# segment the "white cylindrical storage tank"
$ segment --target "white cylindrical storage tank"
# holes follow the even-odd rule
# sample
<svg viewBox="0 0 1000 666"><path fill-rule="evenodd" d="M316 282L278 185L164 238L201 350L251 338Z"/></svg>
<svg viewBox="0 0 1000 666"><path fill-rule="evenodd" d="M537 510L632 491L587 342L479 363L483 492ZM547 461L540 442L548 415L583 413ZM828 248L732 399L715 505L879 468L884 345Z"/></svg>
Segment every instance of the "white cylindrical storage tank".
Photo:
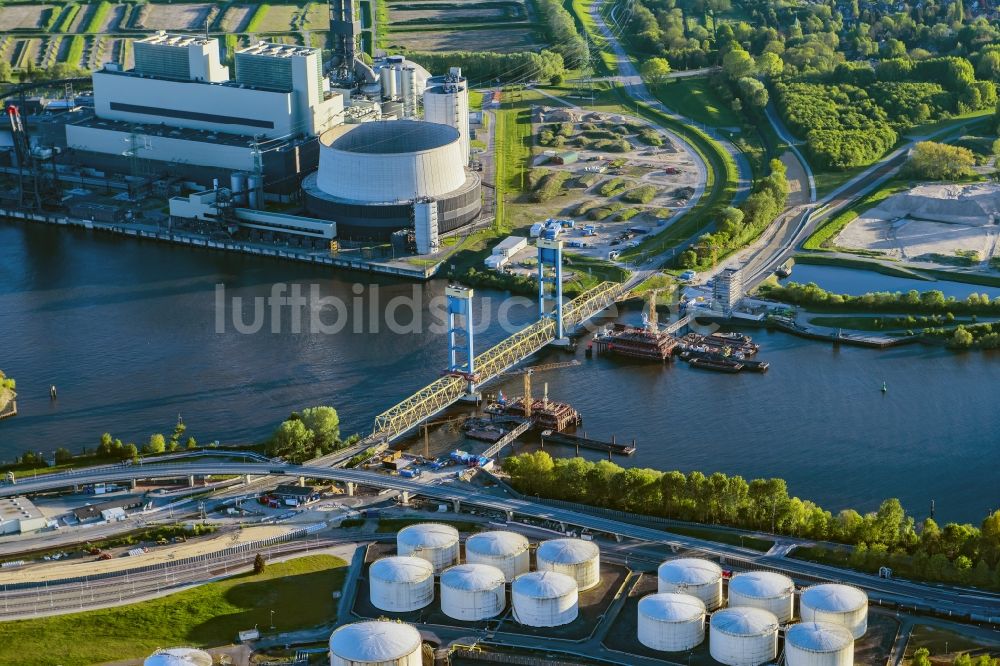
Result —
<svg viewBox="0 0 1000 666"><path fill-rule="evenodd" d="M393 612L407 612L424 608L432 602L434 597L434 567L428 560L417 557L398 556L382 558L373 563L369 569L370 596L372 604L378 609Z"/></svg>
<svg viewBox="0 0 1000 666"><path fill-rule="evenodd" d="M785 637L785 651L786 666L854 666L854 639L849 629L844 626L826 623L804 622L789 627Z"/></svg>
<svg viewBox="0 0 1000 666"><path fill-rule="evenodd" d="M598 546L593 542L580 539L566 538L546 541L540 544L537 551L537 570L542 571L551 571L568 575L576 581L580 592L597 586L600 581L600 551Z"/></svg>
<svg viewBox="0 0 1000 666"><path fill-rule="evenodd" d="M703 642L704 638L706 608L702 600L690 595L673 593L650 594L640 600L638 606L638 640L645 646L655 650L674 652L690 650Z"/></svg>
<svg viewBox="0 0 1000 666"><path fill-rule="evenodd" d="M475 621L495 617L502 612L506 604L506 584L504 573L496 567L485 564L464 564L449 568L441 575L441 610L450 617L458 620Z"/></svg>
<svg viewBox="0 0 1000 666"><path fill-rule="evenodd" d="M710 623L710 654L713 659L729 666L756 666L775 660L777 653L777 636L779 623L774 614L762 609L750 607L733 607L713 612Z"/></svg>
<svg viewBox="0 0 1000 666"><path fill-rule="evenodd" d="M252 209L259 210L262 206L262 190L263 186L262 177L257 175L249 175L247 181L248 203L248 207Z"/></svg>
<svg viewBox="0 0 1000 666"><path fill-rule="evenodd" d="M514 579L512 586L512 602L514 617L520 624L536 627L549 627L565 625L574 621L578 615L578 588L574 578L565 574L549 571L537 571L523 574Z"/></svg>
<svg viewBox="0 0 1000 666"><path fill-rule="evenodd" d="M214 662L211 655L199 649L182 647L180 648L160 649L143 661L143 666L212 666Z"/></svg>
<svg viewBox="0 0 1000 666"><path fill-rule="evenodd" d="M691 595L703 601L707 610L711 611L722 606L722 569L715 563L708 560L693 558L679 558L663 562L658 569L658 593L675 592Z"/></svg>
<svg viewBox="0 0 1000 666"><path fill-rule="evenodd" d="M846 627L855 639L859 638L867 632L868 600L867 594L858 588L841 584L820 584L807 588L802 594L800 600L800 616L803 621L835 624Z"/></svg>
<svg viewBox="0 0 1000 666"><path fill-rule="evenodd" d="M422 666L422 642L420 634L414 627L401 623L381 621L365 621L342 626L333 632L329 640L331 658L330 662L331 666Z"/></svg>
<svg viewBox="0 0 1000 666"><path fill-rule="evenodd" d="M247 174L242 172L235 172L231 174L231 189L234 201L237 206L246 206Z"/></svg>
<svg viewBox="0 0 1000 666"><path fill-rule="evenodd" d="M794 596L795 586L791 579L781 574L765 571L753 571L736 575L730 580L728 590L728 607L750 607L762 609L773 613L782 624L788 622L794 617Z"/></svg>
<svg viewBox="0 0 1000 666"><path fill-rule="evenodd" d="M439 573L448 567L458 563L459 557L459 533L454 527L438 523L418 523L404 528L397 533L397 554L403 556L413 556L430 561L435 573Z"/></svg>
<svg viewBox="0 0 1000 666"><path fill-rule="evenodd" d="M490 531L473 535L466 540L465 547L465 554L466 562L486 564L496 567L504 573L507 582L511 581L520 574L527 573L530 569L530 561L529 542L524 536L510 531Z"/></svg>

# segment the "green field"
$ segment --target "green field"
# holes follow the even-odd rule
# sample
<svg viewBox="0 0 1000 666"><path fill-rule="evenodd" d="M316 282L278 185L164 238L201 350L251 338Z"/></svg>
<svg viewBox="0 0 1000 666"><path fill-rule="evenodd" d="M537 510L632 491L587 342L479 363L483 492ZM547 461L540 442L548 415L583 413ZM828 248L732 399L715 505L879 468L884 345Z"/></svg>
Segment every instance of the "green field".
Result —
<svg viewBox="0 0 1000 666"><path fill-rule="evenodd" d="M346 571L344 560L328 555L315 555L269 565L261 576L248 573L150 601L114 608L37 619L0 623L0 663L22 666L77 666L126 659L141 659L161 647L182 645L203 647L234 643L238 631L256 626L266 631L273 609L275 630L282 632L329 624L335 619L336 609L331 593L341 589Z"/></svg>
<svg viewBox="0 0 1000 666"><path fill-rule="evenodd" d="M744 119L722 100L718 96L708 85L708 79L704 77L690 77L675 79L663 85L651 86L651 90L657 98L669 108L699 123L715 127L739 127L744 124Z"/></svg>

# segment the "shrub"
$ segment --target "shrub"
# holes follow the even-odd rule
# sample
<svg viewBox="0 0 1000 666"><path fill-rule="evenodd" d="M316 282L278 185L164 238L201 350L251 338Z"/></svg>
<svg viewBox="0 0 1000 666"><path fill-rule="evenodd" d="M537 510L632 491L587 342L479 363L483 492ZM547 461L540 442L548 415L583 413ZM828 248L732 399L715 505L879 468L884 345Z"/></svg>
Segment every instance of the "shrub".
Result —
<svg viewBox="0 0 1000 666"><path fill-rule="evenodd" d="M633 189L625 193L621 197L622 201L632 203L647 204L655 198L658 192L657 188L651 185L644 185Z"/></svg>

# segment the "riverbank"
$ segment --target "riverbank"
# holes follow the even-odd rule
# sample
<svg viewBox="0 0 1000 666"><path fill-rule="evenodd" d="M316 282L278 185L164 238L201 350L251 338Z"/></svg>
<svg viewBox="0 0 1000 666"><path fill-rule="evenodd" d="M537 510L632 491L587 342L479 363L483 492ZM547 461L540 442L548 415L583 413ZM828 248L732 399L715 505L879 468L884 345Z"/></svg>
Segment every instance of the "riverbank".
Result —
<svg viewBox="0 0 1000 666"><path fill-rule="evenodd" d="M16 393L13 391L16 385L13 379L10 379L0 370L0 420L17 415Z"/></svg>

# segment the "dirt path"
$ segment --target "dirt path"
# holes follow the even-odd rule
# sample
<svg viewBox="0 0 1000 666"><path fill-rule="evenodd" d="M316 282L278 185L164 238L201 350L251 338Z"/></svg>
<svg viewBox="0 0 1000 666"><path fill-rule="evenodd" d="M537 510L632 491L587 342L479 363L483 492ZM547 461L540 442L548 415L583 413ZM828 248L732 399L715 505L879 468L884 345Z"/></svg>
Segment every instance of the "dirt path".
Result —
<svg viewBox="0 0 1000 666"><path fill-rule="evenodd" d="M793 152L787 151L781 155L780 160L786 167L786 178L788 182L789 190L787 202L787 206L791 207L805 204L809 202L809 186L807 173Z"/></svg>

